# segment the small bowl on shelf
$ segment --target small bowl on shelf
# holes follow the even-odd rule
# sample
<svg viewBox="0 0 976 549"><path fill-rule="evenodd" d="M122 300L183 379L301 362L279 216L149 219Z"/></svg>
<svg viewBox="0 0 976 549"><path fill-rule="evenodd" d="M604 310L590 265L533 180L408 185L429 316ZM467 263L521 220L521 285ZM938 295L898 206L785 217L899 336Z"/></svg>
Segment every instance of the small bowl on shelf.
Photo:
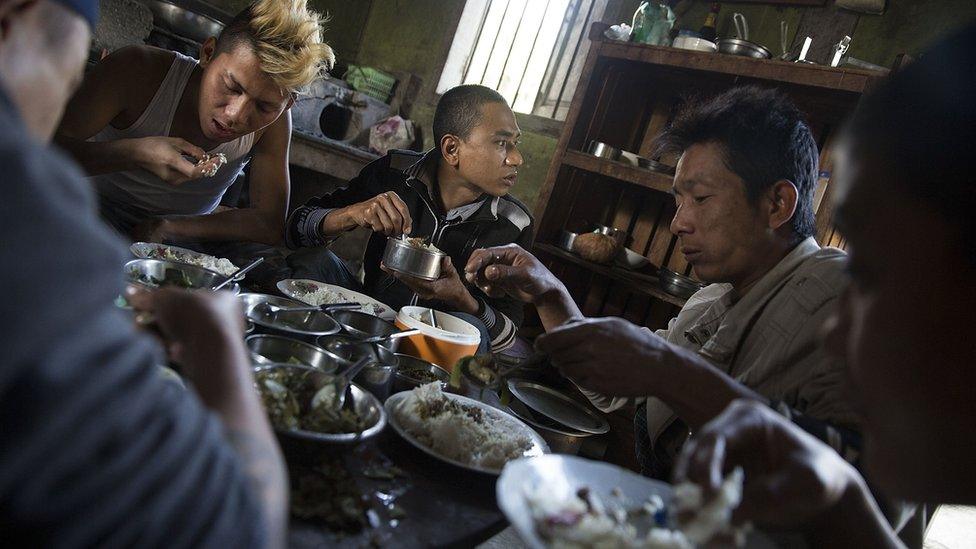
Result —
<svg viewBox="0 0 976 549"><path fill-rule="evenodd" d="M621 150L606 143L594 140L590 142L587 152L588 153L599 158L602 158L610 160L618 160L621 155Z"/></svg>
<svg viewBox="0 0 976 549"><path fill-rule="evenodd" d="M666 268L661 267L659 271L659 282L662 289L666 292L677 297L688 298L707 285L705 284Z"/></svg>

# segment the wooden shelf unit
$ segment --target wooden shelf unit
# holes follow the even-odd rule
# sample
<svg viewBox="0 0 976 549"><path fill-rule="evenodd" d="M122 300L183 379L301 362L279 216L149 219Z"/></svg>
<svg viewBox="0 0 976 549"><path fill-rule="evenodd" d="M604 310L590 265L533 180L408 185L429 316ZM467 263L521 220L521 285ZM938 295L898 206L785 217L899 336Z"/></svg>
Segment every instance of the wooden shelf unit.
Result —
<svg viewBox="0 0 976 549"><path fill-rule="evenodd" d="M663 327L685 301L660 291L655 277L643 276L623 269L593 264L553 246L562 230L585 232L597 223L624 229L630 236L627 247L646 256L654 264L687 274L692 274L669 229L675 210L671 176L592 156L582 152L593 140L653 159L653 140L666 128L681 102L695 96L706 98L738 85L751 84L780 89L804 111L821 152L821 171L831 171L831 151L836 131L865 91L876 85L887 73L764 60L604 40L605 24L593 23L589 35L592 43L535 211L537 226L535 250L565 282L586 314L597 316L617 315L654 328ZM829 183L817 217L818 239L825 245L843 244L832 228ZM674 165L675 158L660 158L663 163Z"/></svg>
<svg viewBox="0 0 976 549"><path fill-rule="evenodd" d="M582 152L569 150L565 153L564 164L595 174L601 175L664 193L670 193L673 180L673 176L640 168L621 162L604 159Z"/></svg>
<svg viewBox="0 0 976 549"><path fill-rule="evenodd" d="M659 287L658 277L639 273L620 267L599 264L588 261L572 253L568 252L553 245L539 243L534 246L535 251L569 262L596 273L620 282L633 290L681 308L685 303L687 299L669 294Z"/></svg>

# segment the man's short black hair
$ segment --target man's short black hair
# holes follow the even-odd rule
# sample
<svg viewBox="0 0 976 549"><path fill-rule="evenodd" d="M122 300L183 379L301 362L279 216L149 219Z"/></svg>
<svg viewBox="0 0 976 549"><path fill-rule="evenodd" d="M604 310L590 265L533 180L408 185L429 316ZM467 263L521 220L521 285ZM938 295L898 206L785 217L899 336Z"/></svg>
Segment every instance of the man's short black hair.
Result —
<svg viewBox="0 0 976 549"><path fill-rule="evenodd" d="M883 167L882 171L888 178L884 183L908 194L936 212L957 231L958 243L976 266L976 181L973 148L976 140L976 77L971 70L976 64L976 53L971 46L976 37L976 24L945 39L904 70L897 73L862 101L846 130L845 138L851 157ZM857 214L840 209L837 220L843 226L845 217Z"/></svg>
<svg viewBox="0 0 976 549"><path fill-rule="evenodd" d="M484 86L471 84L454 87L443 94L437 105L433 120L433 130L435 145L439 147L442 139L445 135L454 135L462 139L467 138L473 128L480 123L482 114L481 107L488 103L498 103L507 104L505 98L496 91Z"/></svg>
<svg viewBox="0 0 976 549"><path fill-rule="evenodd" d="M798 199L791 226L797 242L815 233L814 196L818 173L819 155L817 145L801 111L780 91L752 86L744 86L731 89L710 100L690 102L675 118L670 127L659 138L656 145L658 154L671 153L681 154L693 145L711 143L719 145L724 152L725 166L745 182L745 192L750 203L755 204L763 193L779 180L789 180L797 187Z"/></svg>

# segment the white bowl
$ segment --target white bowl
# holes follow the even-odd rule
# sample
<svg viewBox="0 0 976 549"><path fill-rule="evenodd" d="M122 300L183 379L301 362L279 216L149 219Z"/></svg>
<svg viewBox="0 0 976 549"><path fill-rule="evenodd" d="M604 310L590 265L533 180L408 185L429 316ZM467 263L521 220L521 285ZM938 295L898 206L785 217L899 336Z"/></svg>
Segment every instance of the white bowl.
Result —
<svg viewBox="0 0 976 549"><path fill-rule="evenodd" d="M698 37L686 36L678 36L671 45L676 48L703 52L714 53L718 52L718 47L716 43Z"/></svg>

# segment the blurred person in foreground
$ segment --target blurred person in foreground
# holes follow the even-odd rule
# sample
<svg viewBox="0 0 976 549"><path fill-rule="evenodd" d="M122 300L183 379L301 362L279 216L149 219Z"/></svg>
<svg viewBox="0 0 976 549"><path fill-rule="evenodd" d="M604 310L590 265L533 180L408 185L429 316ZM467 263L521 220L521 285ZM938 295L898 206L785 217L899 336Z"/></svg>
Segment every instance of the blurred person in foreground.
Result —
<svg viewBox="0 0 976 549"><path fill-rule="evenodd" d="M80 83L97 14L98 0L0 0L0 165L4 198L0 203L0 285L4 290L0 313L0 540L44 547L139 546L282 547L287 521L287 488L283 461L253 384L248 357L241 340L242 320L236 300L227 293L193 293L166 289L128 296L136 307L154 315L159 332L194 389L193 393L162 377L157 365L166 361L157 342L135 331L131 315L112 304L124 287L121 266L129 255L119 238L98 220L94 194L73 162L47 146L70 95Z"/></svg>
<svg viewBox="0 0 976 549"><path fill-rule="evenodd" d="M976 504L976 446L973 442L973 419L976 415L973 327L976 322L976 205L971 149L976 141L976 81L971 70L976 60L971 44L976 37L976 27L970 27L935 47L864 100L849 126L836 168L837 224L849 242L852 282L833 321L827 324L827 346L848 361L852 396L864 420L864 469L883 494L915 501ZM745 468L744 502L735 516L763 524L807 528L819 547L896 547L901 545L880 514L863 478L832 450L761 406L738 400L704 428L686 448L676 474L712 486L723 472L737 465Z"/></svg>

